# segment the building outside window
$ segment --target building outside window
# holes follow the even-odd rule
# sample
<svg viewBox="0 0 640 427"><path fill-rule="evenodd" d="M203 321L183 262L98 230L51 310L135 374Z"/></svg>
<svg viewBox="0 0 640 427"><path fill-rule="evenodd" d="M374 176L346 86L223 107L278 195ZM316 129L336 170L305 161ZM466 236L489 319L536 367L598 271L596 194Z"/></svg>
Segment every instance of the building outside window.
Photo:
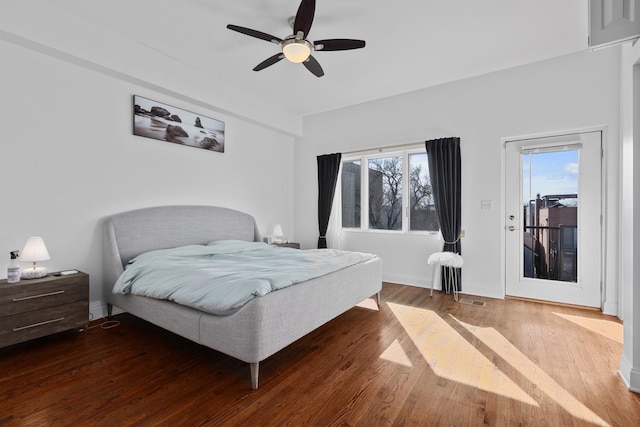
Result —
<svg viewBox="0 0 640 427"><path fill-rule="evenodd" d="M342 228L360 228L360 223L361 207L360 203L361 191L361 160L355 160L353 161L346 161L342 163L341 185L342 191L341 203L342 223Z"/></svg>

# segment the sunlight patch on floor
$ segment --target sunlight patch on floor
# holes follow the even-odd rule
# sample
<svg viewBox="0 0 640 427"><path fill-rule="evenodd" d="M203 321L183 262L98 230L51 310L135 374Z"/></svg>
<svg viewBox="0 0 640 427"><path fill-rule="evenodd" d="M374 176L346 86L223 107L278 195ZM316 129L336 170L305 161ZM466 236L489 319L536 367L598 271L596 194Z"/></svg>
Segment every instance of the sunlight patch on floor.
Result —
<svg viewBox="0 0 640 427"><path fill-rule="evenodd" d="M440 317L432 311L388 302L387 304L421 353L435 374L446 379L514 399L533 406L538 406L537 402L501 371L488 359L459 334Z"/></svg>
<svg viewBox="0 0 640 427"><path fill-rule="evenodd" d="M571 315L560 313L554 313L553 314L580 326L593 332L597 333L618 343L623 344L623 325L617 322L603 319L598 319L580 316Z"/></svg>
<svg viewBox="0 0 640 427"><path fill-rule="evenodd" d="M396 338L392 343L380 356L380 358L395 363L405 366L410 367L414 367L402 346Z"/></svg>
<svg viewBox="0 0 640 427"><path fill-rule="evenodd" d="M364 300L356 305L358 307L364 308L372 310L379 311L379 308L376 302L375 297L371 298L369 298Z"/></svg>
<svg viewBox="0 0 640 427"><path fill-rule="evenodd" d="M507 339L492 327L479 327L459 321L452 316L457 322L513 367L517 368L519 374L532 384L528 387L533 392L539 390L574 417L603 426L610 425L578 400L522 353ZM545 400L541 396L536 399Z"/></svg>

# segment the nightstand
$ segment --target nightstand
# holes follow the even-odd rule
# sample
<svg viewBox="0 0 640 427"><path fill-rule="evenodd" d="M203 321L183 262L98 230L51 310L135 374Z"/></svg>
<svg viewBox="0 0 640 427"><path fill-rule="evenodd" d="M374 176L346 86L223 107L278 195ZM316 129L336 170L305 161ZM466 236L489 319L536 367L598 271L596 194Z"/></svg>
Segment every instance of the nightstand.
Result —
<svg viewBox="0 0 640 427"><path fill-rule="evenodd" d="M89 276L85 273L79 273L62 276L49 275L39 279L22 280L17 283L7 283L6 279L0 281L0 347L3 347L63 331L71 329L82 329L87 326L89 319Z"/></svg>
<svg viewBox="0 0 640 427"><path fill-rule="evenodd" d="M300 249L300 243L290 242L286 242L288 243L272 243L272 245L280 247L285 247L297 249Z"/></svg>

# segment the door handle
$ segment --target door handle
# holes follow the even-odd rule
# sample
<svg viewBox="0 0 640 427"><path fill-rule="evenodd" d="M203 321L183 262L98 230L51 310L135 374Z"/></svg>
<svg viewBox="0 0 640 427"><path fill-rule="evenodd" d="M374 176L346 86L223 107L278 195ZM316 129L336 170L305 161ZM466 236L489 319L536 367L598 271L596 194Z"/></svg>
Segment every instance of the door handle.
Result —
<svg viewBox="0 0 640 427"><path fill-rule="evenodd" d="M520 229L512 225L510 225L509 227L508 225L508 230L511 231L519 230Z"/></svg>

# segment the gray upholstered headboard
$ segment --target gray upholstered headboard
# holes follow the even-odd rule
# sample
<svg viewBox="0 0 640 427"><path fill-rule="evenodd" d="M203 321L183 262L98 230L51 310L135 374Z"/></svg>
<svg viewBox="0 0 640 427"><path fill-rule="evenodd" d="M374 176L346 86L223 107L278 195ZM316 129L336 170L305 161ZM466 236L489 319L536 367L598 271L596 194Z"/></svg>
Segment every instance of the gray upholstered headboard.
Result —
<svg viewBox="0 0 640 427"><path fill-rule="evenodd" d="M106 287L112 287L129 260L144 252L192 244L204 244L216 240L230 239L250 241L260 241L260 236L254 218L248 214L228 208L209 206L160 206L140 209L116 214L105 219L104 228L104 278Z"/></svg>

